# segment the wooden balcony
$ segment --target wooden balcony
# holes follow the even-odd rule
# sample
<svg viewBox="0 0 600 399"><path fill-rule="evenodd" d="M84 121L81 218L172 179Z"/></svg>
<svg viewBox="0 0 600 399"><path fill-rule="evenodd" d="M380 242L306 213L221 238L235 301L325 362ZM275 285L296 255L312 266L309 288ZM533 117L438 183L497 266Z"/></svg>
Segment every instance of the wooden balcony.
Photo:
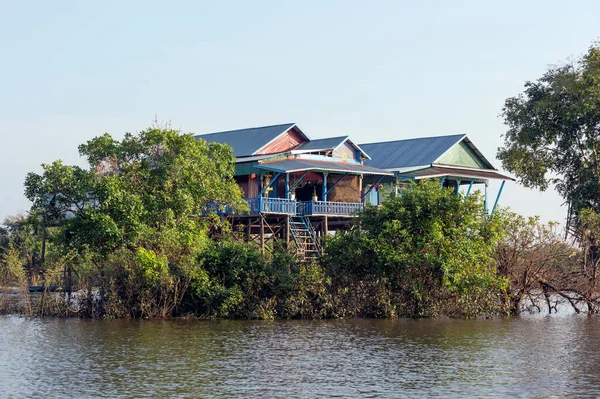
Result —
<svg viewBox="0 0 600 399"><path fill-rule="evenodd" d="M288 199L278 198L264 198L261 197L257 198L245 198L250 208L250 213L284 214L291 215L296 215L297 209L297 201Z"/></svg>
<svg viewBox="0 0 600 399"><path fill-rule="evenodd" d="M363 208L363 203L345 202L319 201L308 201L306 202L298 202L298 214L309 216L356 216Z"/></svg>
<svg viewBox="0 0 600 399"><path fill-rule="evenodd" d="M302 202L290 199L276 198L245 198L249 206L249 211L240 213L240 216L259 213L266 214L294 215L305 216L343 216L347 217L356 216L364 207L362 203L346 202L318 201L308 201ZM229 215L235 212L228 206L220 206L217 204L212 204L208 206L207 211L223 215Z"/></svg>

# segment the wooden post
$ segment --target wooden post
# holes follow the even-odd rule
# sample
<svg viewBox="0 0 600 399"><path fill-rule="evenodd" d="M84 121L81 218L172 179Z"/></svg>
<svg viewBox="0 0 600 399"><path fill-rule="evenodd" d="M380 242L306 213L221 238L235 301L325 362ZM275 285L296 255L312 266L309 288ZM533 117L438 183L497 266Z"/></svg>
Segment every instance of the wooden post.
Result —
<svg viewBox="0 0 600 399"><path fill-rule="evenodd" d="M323 229L323 235L326 236L328 232L328 215L324 216Z"/></svg>
<svg viewBox="0 0 600 399"><path fill-rule="evenodd" d="M363 187L363 176L361 175L359 175L358 183L359 185L358 190L359 188L359 202L364 203L364 198L362 197L364 192Z"/></svg>
<svg viewBox="0 0 600 399"><path fill-rule="evenodd" d="M262 214L260 216L260 242L261 254L264 255L265 251L265 245L264 226L264 218Z"/></svg>
<svg viewBox="0 0 600 399"><path fill-rule="evenodd" d="M250 243L251 237L251 232L252 220L249 216L247 223L246 230L246 242L249 243Z"/></svg>
<svg viewBox="0 0 600 399"><path fill-rule="evenodd" d="M287 215L285 217L285 235L286 249L289 248L290 236L290 217L291 216Z"/></svg>

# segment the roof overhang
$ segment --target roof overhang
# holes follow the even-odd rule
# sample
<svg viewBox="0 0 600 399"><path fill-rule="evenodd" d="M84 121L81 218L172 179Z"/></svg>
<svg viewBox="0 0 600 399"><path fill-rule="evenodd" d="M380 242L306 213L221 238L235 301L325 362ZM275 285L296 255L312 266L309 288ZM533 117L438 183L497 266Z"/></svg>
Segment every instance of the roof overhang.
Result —
<svg viewBox="0 0 600 399"><path fill-rule="evenodd" d="M458 167L434 164L426 168L398 173L403 175L405 177L410 177L418 180L427 178L446 177L464 178L466 180L474 179L477 180L490 180L488 179L511 181L515 181L515 179L509 176L504 175L494 169L479 169Z"/></svg>
<svg viewBox="0 0 600 399"><path fill-rule="evenodd" d="M253 162L267 159L291 153L290 151L285 151L283 152L275 153L271 154L257 155L253 156L237 157L235 161L235 163L240 163Z"/></svg>
<svg viewBox="0 0 600 399"><path fill-rule="evenodd" d="M271 162L259 163L256 167L260 169L283 173L289 173L311 171L338 173L346 173L356 175L367 175L394 176L393 172L386 171L361 164L329 162L323 161L286 159Z"/></svg>

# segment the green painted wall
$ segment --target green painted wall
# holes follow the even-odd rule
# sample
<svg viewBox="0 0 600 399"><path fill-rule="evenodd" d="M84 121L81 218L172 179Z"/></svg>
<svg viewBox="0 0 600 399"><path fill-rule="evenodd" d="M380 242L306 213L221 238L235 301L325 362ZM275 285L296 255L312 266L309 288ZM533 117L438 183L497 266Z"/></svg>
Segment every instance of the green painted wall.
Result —
<svg viewBox="0 0 600 399"><path fill-rule="evenodd" d="M257 162L247 162L245 163L237 163L235 166L235 174L236 176L240 176L247 175L260 172L260 170L255 168L255 165L257 165Z"/></svg>
<svg viewBox="0 0 600 399"><path fill-rule="evenodd" d="M236 163L235 168L235 175L238 176L248 175L251 174L264 172L264 170L255 167L259 163L256 161L252 162ZM288 154L281 154L263 159L262 161L272 161L278 159L283 159L287 158Z"/></svg>
<svg viewBox="0 0 600 399"><path fill-rule="evenodd" d="M449 165L462 166L474 168L486 168L484 163L479 158L469 147L469 146L462 141L454 146L437 160L436 163Z"/></svg>

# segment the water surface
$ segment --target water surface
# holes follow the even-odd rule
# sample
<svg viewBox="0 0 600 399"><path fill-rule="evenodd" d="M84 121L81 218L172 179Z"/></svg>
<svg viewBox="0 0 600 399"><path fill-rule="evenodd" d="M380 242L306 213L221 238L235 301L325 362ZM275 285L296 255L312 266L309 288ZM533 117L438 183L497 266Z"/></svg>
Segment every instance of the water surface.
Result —
<svg viewBox="0 0 600 399"><path fill-rule="evenodd" d="M454 397L596 397L600 392L600 317L569 315L560 317L529 317L483 320L361 320L335 321L144 321L116 320L98 321L46 319L29 320L17 317L0 317L0 398L44 397L91 398L231 398L238 397L261 398L341 397L345 398Z"/></svg>

